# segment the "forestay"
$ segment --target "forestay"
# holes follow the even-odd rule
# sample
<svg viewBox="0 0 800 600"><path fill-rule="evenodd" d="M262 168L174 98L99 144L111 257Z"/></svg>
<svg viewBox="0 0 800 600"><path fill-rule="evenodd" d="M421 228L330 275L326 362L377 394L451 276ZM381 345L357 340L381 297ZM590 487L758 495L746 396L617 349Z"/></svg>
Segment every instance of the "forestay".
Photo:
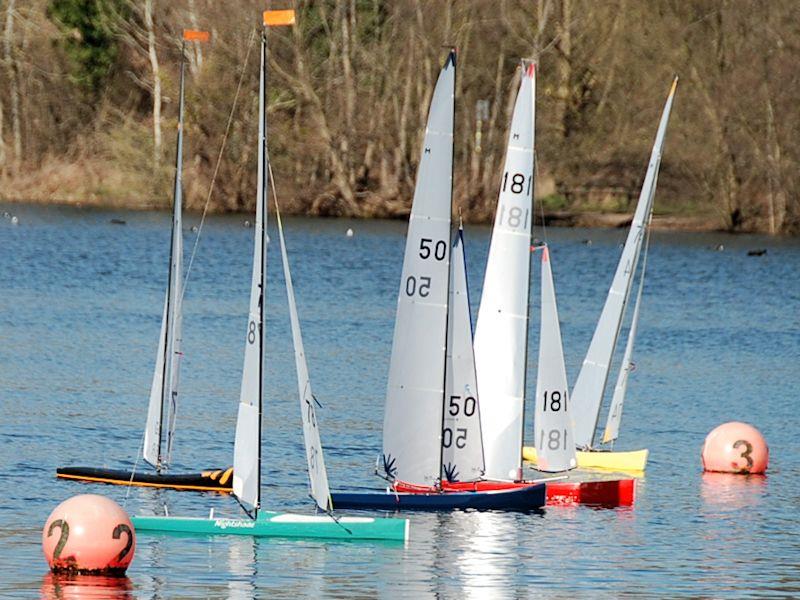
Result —
<svg viewBox="0 0 800 600"><path fill-rule="evenodd" d="M542 256L541 265L542 270L541 313L538 369L535 402L534 434L538 460L538 470L548 472L557 472L569 470L577 466L577 461L569 412L568 388L556 299L548 246L541 247Z"/></svg>
<svg viewBox="0 0 800 600"><path fill-rule="evenodd" d="M650 159L648 168L632 222L613 281L587 353L573 390L572 403L574 409L575 441L578 447L591 447L593 442L611 362L630 293L633 276L636 270L646 224L651 216L665 135L677 82L676 78L665 104Z"/></svg>
<svg viewBox="0 0 800 600"><path fill-rule="evenodd" d="M468 287L463 234L463 228L459 227L451 251L450 290L450 307L448 323L445 401L442 437L442 466L445 478L449 481L472 481L480 479L485 471L481 430L479 399L476 378Z"/></svg>
<svg viewBox="0 0 800 600"><path fill-rule="evenodd" d="M235 438L234 459L233 492L245 506L258 509L260 497L260 447L261 413L263 390L263 360L265 309L264 297L266 277L266 241L265 236L267 221L266 203L267 199L265 83L266 55L266 41L262 35L259 93L259 133L256 212L254 232L254 250L248 323L245 338L245 352Z"/></svg>
<svg viewBox="0 0 800 600"><path fill-rule="evenodd" d="M643 291L649 241L649 224L642 256L642 265L639 277L639 283L637 295L627 340L626 346L607 419L602 442L607 443L614 441L618 437L627 385L630 373L634 370L635 366L632 360L632 355L635 339L637 333L641 302Z"/></svg>
<svg viewBox="0 0 800 600"><path fill-rule="evenodd" d="M179 119L173 199L173 211L168 282L160 332L154 374L151 386L143 448L143 458L160 471L167 468L170 464L177 409L180 358L181 358L182 324L183 249L182 238L182 160L184 105L184 65L182 62L180 76ZM167 437L166 449L162 453L163 422L166 417Z"/></svg>
<svg viewBox="0 0 800 600"><path fill-rule="evenodd" d="M290 316L299 394L311 495L320 509L328 513L332 509L327 476L315 410L316 400L312 392L300 327L282 224L279 211L276 206L276 213L287 296Z"/></svg>
<svg viewBox="0 0 800 600"><path fill-rule="evenodd" d="M521 455L526 367L530 261L530 245L533 216L534 117L535 65L523 63L520 86L515 104L483 287L475 334L475 355L478 387L481 397L481 418L487 479L521 479Z"/></svg>
<svg viewBox="0 0 800 600"><path fill-rule="evenodd" d="M441 468L441 447L449 270L449 248L451 216L455 76L455 52L451 52L439 76L431 101L407 235L389 371L383 430L383 469L387 477L417 484L434 485L439 480Z"/></svg>

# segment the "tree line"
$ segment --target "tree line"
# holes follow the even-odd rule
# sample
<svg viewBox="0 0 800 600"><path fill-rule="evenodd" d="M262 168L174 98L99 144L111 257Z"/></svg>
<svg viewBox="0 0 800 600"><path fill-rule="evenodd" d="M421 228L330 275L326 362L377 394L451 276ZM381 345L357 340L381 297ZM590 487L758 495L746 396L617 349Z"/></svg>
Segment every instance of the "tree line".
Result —
<svg viewBox="0 0 800 600"><path fill-rule="evenodd" d="M278 190L291 213L388 218L408 214L432 86L450 45L458 49L454 201L468 221L488 221L493 214L521 57L537 61L536 152L538 197L546 212L631 211L643 178L661 110L674 75L680 78L659 179L657 214L700 216L729 231L800 232L800 182L798 171L800 28L796 0L276 0L269 7L297 9L297 25L269 30L269 146ZM264 0L2 0L0 7L0 196L4 198L168 207L177 116L178 76L182 53L187 63L185 177L187 206L222 211L251 210L254 205L259 32ZM210 44L188 43L182 51L181 31L190 28L211 31Z"/></svg>

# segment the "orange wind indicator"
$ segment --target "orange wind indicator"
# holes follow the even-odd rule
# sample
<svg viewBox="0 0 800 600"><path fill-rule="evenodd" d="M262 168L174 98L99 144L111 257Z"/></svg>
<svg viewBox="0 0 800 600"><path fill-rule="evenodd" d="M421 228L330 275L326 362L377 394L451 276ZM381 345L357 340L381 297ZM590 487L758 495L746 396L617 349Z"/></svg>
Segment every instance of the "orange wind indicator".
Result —
<svg viewBox="0 0 800 600"><path fill-rule="evenodd" d="M295 24L295 12L292 8L287 10L268 10L263 12L263 24L268 27L273 26L283 26Z"/></svg>
<svg viewBox="0 0 800 600"><path fill-rule="evenodd" d="M187 41L204 42L208 42L210 38L210 33L207 31L193 30L189 30L185 29L183 32L183 40Z"/></svg>

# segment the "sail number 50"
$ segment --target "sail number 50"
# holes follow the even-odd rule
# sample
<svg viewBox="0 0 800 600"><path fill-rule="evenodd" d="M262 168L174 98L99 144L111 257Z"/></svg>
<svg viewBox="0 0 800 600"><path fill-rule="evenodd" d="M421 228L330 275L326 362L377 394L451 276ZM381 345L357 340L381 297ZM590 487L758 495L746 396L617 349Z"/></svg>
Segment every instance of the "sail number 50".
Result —
<svg viewBox="0 0 800 600"><path fill-rule="evenodd" d="M463 413L465 417L470 417L475 414L476 406L476 398L469 396L463 399ZM462 409L462 407L459 403L461 396L455 395L451 395L450 398L448 412L453 417L458 416Z"/></svg>
<svg viewBox="0 0 800 600"><path fill-rule="evenodd" d="M406 281L405 287L405 291L408 296L414 296L415 294L421 297L427 297L430 293L431 281L431 277L425 277L423 276L419 277L409 276Z"/></svg>
<svg viewBox="0 0 800 600"><path fill-rule="evenodd" d="M467 436L467 428L457 428L455 436L453 430L450 428L444 428L443 431L442 446L445 448L449 448L453 443L455 437L455 444L457 448L462 449L466 446Z"/></svg>
<svg viewBox="0 0 800 600"><path fill-rule="evenodd" d="M429 238L422 238L420 241L420 247L419 256L423 259L427 259L432 256L437 260L441 261L445 259L447 251L447 244L445 241L441 240L435 242Z"/></svg>

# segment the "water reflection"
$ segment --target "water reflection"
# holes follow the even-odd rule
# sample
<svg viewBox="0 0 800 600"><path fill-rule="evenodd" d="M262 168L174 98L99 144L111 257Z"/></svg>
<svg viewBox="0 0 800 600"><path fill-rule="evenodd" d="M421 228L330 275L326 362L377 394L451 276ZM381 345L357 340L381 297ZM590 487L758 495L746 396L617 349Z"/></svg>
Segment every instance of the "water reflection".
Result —
<svg viewBox="0 0 800 600"><path fill-rule="evenodd" d="M507 550L518 546L518 532L515 519L506 514L487 512L452 514L452 525L454 561L464 585L464 594L466 598L482 598L502 596L513 576L517 566L517 555Z"/></svg>
<svg viewBox="0 0 800 600"><path fill-rule="evenodd" d="M760 503L767 486L767 477L763 475L748 475L704 472L702 476L701 492L702 498L707 507L712 507L730 509L742 509L752 507Z"/></svg>
<svg viewBox="0 0 800 600"><path fill-rule="evenodd" d="M232 578L228 581L228 597L232 599L245 599L255 597L255 580L257 572L256 547L257 539L247 536L231 536L229 540L228 555L228 572ZM212 569L219 565L211 565Z"/></svg>
<svg viewBox="0 0 800 600"><path fill-rule="evenodd" d="M61 600L98 599L134 599L133 584L127 577L112 577L89 575L73 575L48 573L43 578L40 592L41 598Z"/></svg>

